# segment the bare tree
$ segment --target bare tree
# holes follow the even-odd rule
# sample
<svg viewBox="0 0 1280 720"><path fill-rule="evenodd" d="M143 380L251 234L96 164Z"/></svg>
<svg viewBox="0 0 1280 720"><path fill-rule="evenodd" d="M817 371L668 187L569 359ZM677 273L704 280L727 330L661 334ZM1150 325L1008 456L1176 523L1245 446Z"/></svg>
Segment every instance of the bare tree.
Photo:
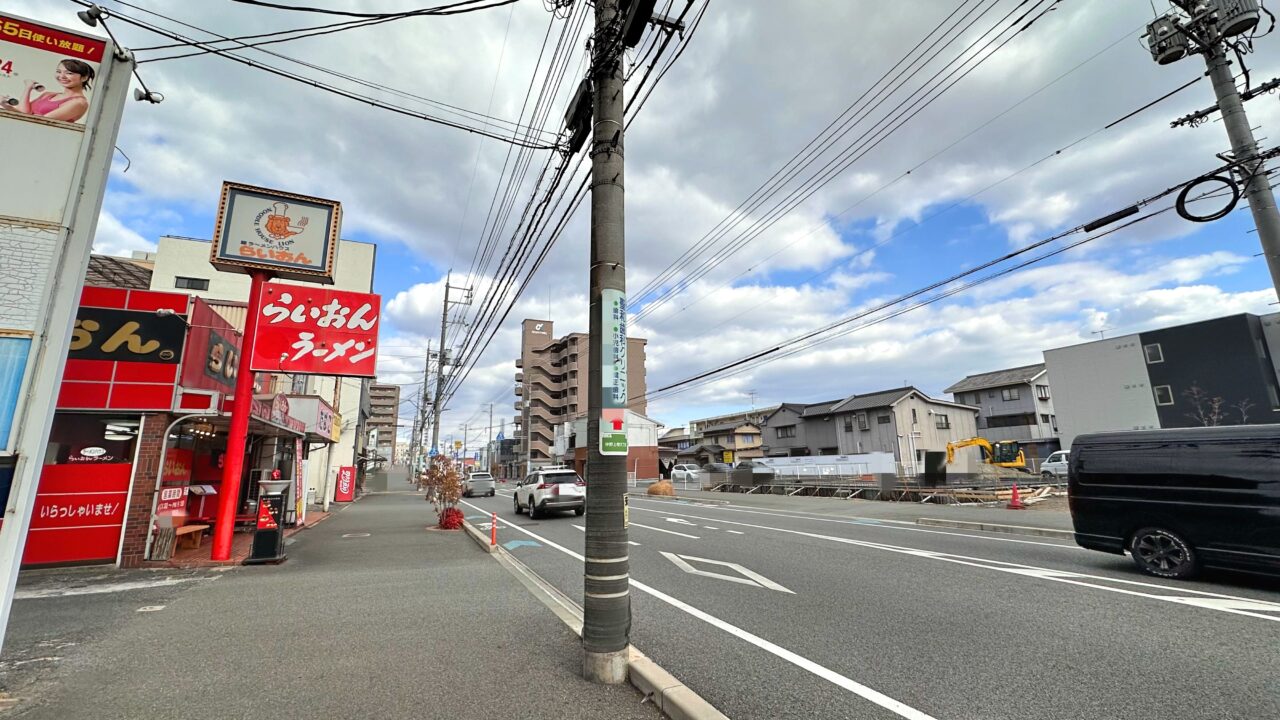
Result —
<svg viewBox="0 0 1280 720"><path fill-rule="evenodd" d="M1234 408L1240 413L1241 419L1241 424L1248 424L1248 411L1256 405L1247 397L1232 406Z"/></svg>
<svg viewBox="0 0 1280 720"><path fill-rule="evenodd" d="M1222 408L1225 402L1221 396L1212 396L1196 384L1193 385L1182 393L1192 405L1193 411L1186 415L1201 425L1208 427L1221 425L1223 418Z"/></svg>

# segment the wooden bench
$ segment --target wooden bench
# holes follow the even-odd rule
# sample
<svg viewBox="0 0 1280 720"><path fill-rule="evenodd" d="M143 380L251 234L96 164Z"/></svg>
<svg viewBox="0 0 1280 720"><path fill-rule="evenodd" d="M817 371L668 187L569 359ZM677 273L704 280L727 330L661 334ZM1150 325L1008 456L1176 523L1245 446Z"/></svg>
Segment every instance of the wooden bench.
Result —
<svg viewBox="0 0 1280 720"><path fill-rule="evenodd" d="M184 543L194 549L198 549L202 541L203 531L209 528L209 525L199 524L194 524L190 525L185 525L174 530L177 547L183 547Z"/></svg>

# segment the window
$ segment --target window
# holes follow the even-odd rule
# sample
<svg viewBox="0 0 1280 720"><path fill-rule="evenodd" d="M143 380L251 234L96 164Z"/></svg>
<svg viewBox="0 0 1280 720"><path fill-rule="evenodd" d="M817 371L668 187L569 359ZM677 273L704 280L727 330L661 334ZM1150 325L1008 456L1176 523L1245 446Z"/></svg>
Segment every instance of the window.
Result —
<svg viewBox="0 0 1280 720"><path fill-rule="evenodd" d="M889 424L891 420L890 415L884 414L878 416L877 420L878 424Z"/></svg>
<svg viewBox="0 0 1280 720"><path fill-rule="evenodd" d="M995 396L994 391L988 391L988 398L994 398Z"/></svg>
<svg viewBox="0 0 1280 720"><path fill-rule="evenodd" d="M918 423L917 411L914 407L911 410L911 420L913 425Z"/></svg>
<svg viewBox="0 0 1280 720"><path fill-rule="evenodd" d="M858 422L860 430L867 431L869 428L868 420L866 414L858 414Z"/></svg>
<svg viewBox="0 0 1280 720"><path fill-rule="evenodd" d="M776 436L779 438L794 438L796 435L796 427L793 425L776 428Z"/></svg>
<svg viewBox="0 0 1280 720"><path fill-rule="evenodd" d="M1043 423L1048 424L1050 423L1050 416L1047 414L1042 414L1041 417Z"/></svg>
<svg viewBox="0 0 1280 720"><path fill-rule="evenodd" d="M309 376L305 375L294 375L291 379L291 393L302 395L308 394L308 386Z"/></svg>
<svg viewBox="0 0 1280 720"><path fill-rule="evenodd" d="M843 421L844 431L847 432L852 432L853 428L853 420L851 416L846 416Z"/></svg>
<svg viewBox="0 0 1280 720"><path fill-rule="evenodd" d="M209 279L187 277L181 276L175 276L175 288L180 289L187 289L201 291L207 290L209 286Z"/></svg>
<svg viewBox="0 0 1280 720"><path fill-rule="evenodd" d="M987 424L987 428L995 428L1029 426L1033 426L1037 424L1037 418L1035 413L1019 413L1017 414L1003 415L986 418Z"/></svg>
<svg viewBox="0 0 1280 720"><path fill-rule="evenodd" d="M1037 393L1037 397L1041 400L1050 400L1049 386L1045 385L1037 385L1036 388Z"/></svg>
<svg viewBox="0 0 1280 720"><path fill-rule="evenodd" d="M935 414L936 426L939 429L950 429L949 417L945 414Z"/></svg>
<svg viewBox="0 0 1280 720"><path fill-rule="evenodd" d="M1156 405L1161 406L1169 406L1174 404L1173 394L1169 385L1162 385L1153 387Z"/></svg>
<svg viewBox="0 0 1280 720"><path fill-rule="evenodd" d="M1277 393L1277 387L1269 382L1267 388L1272 407L1274 409L1280 410L1280 394Z"/></svg>
<svg viewBox="0 0 1280 720"><path fill-rule="evenodd" d="M1156 364L1164 362L1161 345L1158 343L1144 345L1143 350L1148 364Z"/></svg>
<svg viewBox="0 0 1280 720"><path fill-rule="evenodd" d="M1020 399L1020 389L1016 388L1006 388L1001 390L1002 399L1005 401L1015 401Z"/></svg>

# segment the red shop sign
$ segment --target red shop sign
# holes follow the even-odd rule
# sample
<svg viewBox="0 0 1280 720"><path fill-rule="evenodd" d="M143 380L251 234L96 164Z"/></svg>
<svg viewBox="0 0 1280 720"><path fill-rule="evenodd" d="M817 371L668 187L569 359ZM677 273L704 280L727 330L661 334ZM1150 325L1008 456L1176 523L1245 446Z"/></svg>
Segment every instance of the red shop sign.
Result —
<svg viewBox="0 0 1280 720"><path fill-rule="evenodd" d="M353 502L355 498L355 468L352 466L341 466L338 471L337 480L337 484L335 490L335 502Z"/></svg>
<svg viewBox="0 0 1280 720"><path fill-rule="evenodd" d="M380 303L380 295L303 286L272 283L266 285L250 366L254 372L317 374L340 376L375 377Z"/></svg>

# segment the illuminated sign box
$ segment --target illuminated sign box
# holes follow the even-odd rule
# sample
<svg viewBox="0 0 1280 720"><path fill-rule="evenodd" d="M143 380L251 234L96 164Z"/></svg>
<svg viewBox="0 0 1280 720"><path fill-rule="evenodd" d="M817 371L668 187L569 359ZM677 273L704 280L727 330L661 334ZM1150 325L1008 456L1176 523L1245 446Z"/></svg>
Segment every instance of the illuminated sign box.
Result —
<svg viewBox="0 0 1280 720"><path fill-rule="evenodd" d="M235 272L262 270L284 279L332 284L335 259L341 222L341 206L338 202L224 181L212 246L211 264L220 269Z"/></svg>

